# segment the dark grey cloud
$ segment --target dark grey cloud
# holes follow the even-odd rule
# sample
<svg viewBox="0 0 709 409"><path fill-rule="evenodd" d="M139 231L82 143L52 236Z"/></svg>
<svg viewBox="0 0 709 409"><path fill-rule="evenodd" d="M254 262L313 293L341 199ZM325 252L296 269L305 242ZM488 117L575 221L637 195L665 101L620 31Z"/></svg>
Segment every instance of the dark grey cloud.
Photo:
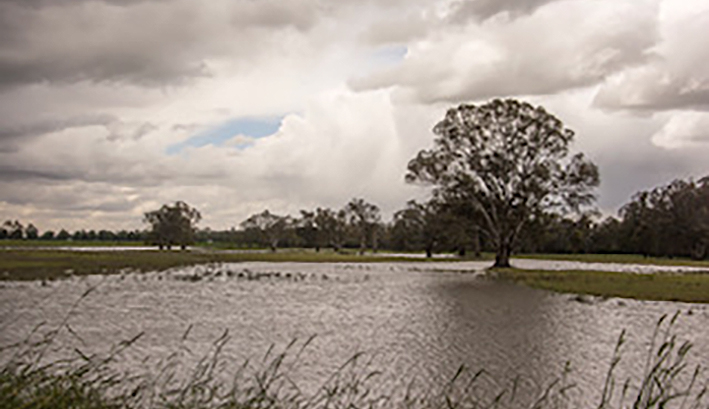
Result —
<svg viewBox="0 0 709 409"><path fill-rule="evenodd" d="M208 70L199 54L195 53L197 32L191 26L188 10L169 10L158 5L145 4L141 7L109 7L100 3L91 7L82 7L78 2L64 2L62 6L45 6L41 2L35 8L19 7L14 4L0 4L1 24L0 35L4 39L0 43L0 89L32 83L68 83L81 81L134 83L144 85L159 85L183 82L191 78L208 75Z"/></svg>
<svg viewBox="0 0 709 409"><path fill-rule="evenodd" d="M268 52L270 46L281 46L273 32L291 28L300 31L309 29L317 21L318 8L309 1L287 2L271 0L203 3L195 1L135 1L115 6L113 2L81 0L53 2L35 0L27 4L18 1L0 2L0 90L32 83L72 83L82 81L136 84L142 86L182 85L199 78L212 76L209 61L224 58L240 61L245 67L255 55Z"/></svg>
<svg viewBox="0 0 709 409"><path fill-rule="evenodd" d="M109 114L95 114L82 116L66 118L50 119L32 123L15 125L0 125L0 144L5 140L17 139L32 136L37 136L49 133L61 131L72 128L99 125L105 126L117 120L116 116Z"/></svg>
<svg viewBox="0 0 709 409"><path fill-rule="evenodd" d="M105 114L97 114L63 118L47 119L29 123L12 124L9 119L5 119L3 124L0 124L0 153L13 153L18 151L22 145L26 143L31 139L47 134L51 133L64 131L69 129L90 126L106 126L118 120L114 115ZM3 171L2 166L0 168L0 175ZM31 172L26 175L33 174Z"/></svg>
<svg viewBox="0 0 709 409"><path fill-rule="evenodd" d="M237 28L253 26L260 27L268 29L286 27L293 27L299 30L307 30L313 27L317 20L319 11L315 1L309 1L255 0L247 0L239 7L234 10L232 18L232 22Z"/></svg>
<svg viewBox="0 0 709 409"><path fill-rule="evenodd" d="M159 127L149 122L145 122L141 124L137 124L132 126L121 123L113 122L107 125L107 128L110 134L106 137L109 141L130 140L136 141L144 137L150 133L159 129Z"/></svg>
<svg viewBox="0 0 709 409"><path fill-rule="evenodd" d="M125 188L101 183L94 183L72 182L64 180L48 179L34 182L31 189L22 189L19 181L15 183L0 179L0 188L4 193L1 200L11 205L22 206L28 205L51 208L57 212L128 212L134 209L139 203L130 196L125 194Z"/></svg>
<svg viewBox="0 0 709 409"><path fill-rule="evenodd" d="M32 180L32 181L40 179L45 180L54 180L61 181L70 180L73 176L50 170L44 170L32 169L29 167L18 167L12 164L2 163L0 166L0 181L7 182L24 182ZM9 201L8 193L12 190L7 189L3 191L3 196L1 199L4 201ZM20 186L16 186L17 189L23 189L27 190L27 186L22 187Z"/></svg>
<svg viewBox="0 0 709 409"><path fill-rule="evenodd" d="M507 13L512 17L530 14L547 4L561 0L464 0L454 4L452 12L450 16L451 21L459 23L466 23L472 20L485 20L501 13Z"/></svg>
<svg viewBox="0 0 709 409"><path fill-rule="evenodd" d="M96 3L105 3L117 6L128 6L135 3L152 2L159 2L163 1L168 2L174 0L1 0L0 3L9 4L15 4L13 5L29 8L34 8L51 7L64 6L74 4L95 2Z"/></svg>

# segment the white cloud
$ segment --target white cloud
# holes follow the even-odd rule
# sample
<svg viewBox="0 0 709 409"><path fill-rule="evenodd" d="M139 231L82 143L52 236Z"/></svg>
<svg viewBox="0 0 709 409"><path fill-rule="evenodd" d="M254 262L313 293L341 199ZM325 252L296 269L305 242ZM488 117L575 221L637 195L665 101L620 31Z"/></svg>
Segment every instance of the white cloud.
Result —
<svg viewBox="0 0 709 409"><path fill-rule="evenodd" d="M667 122L664 127L652 136L652 142L659 147L670 149L703 149L709 156L709 114L696 112L686 112L682 113L675 113Z"/></svg>
<svg viewBox="0 0 709 409"><path fill-rule="evenodd" d="M658 110L687 109L709 110L709 49L705 40L709 37L709 5L705 2L679 1L664 1L660 20L662 41L654 50L654 57L642 66L630 68L613 76L600 90L596 99L596 105L606 108L654 111Z"/></svg>
<svg viewBox="0 0 709 409"><path fill-rule="evenodd" d="M642 1L640 8L637 1L579 1L554 2L531 15L510 22L497 20L478 25L444 27L410 46L405 60L399 67L359 78L352 83L358 89L367 89L396 86L415 99L422 102L475 100L504 95L549 94L579 87L594 85L621 69L644 62L649 48L654 45L657 37L657 14L653 2Z"/></svg>

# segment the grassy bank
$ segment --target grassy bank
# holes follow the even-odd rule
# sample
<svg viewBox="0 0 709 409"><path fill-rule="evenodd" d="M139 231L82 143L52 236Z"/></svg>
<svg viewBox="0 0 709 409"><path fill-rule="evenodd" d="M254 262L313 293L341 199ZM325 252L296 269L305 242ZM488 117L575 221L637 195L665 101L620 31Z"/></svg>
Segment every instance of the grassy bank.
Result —
<svg viewBox="0 0 709 409"><path fill-rule="evenodd" d="M679 258L671 258L649 257L633 254L522 254L512 256L515 258L548 260L571 261L595 263L643 264L648 265L678 266L707 267L709 270L709 260L695 260Z"/></svg>
<svg viewBox="0 0 709 409"><path fill-rule="evenodd" d="M14 249L10 250L0 250L0 280L30 280L63 278L72 275L101 274L113 274L125 269L140 271L157 271L175 267L220 262L388 262L425 260L383 255L342 254L329 251L303 251L255 252L233 253L194 251L72 251L37 249Z"/></svg>
<svg viewBox="0 0 709 409"><path fill-rule="evenodd" d="M638 274L597 271L565 271L525 270L513 268L509 269L490 269L489 274L497 278L514 282L536 288L558 292L591 295L605 297L616 297L646 300L691 302L700 303L709 303L709 273L684 273L680 274L672 273Z"/></svg>

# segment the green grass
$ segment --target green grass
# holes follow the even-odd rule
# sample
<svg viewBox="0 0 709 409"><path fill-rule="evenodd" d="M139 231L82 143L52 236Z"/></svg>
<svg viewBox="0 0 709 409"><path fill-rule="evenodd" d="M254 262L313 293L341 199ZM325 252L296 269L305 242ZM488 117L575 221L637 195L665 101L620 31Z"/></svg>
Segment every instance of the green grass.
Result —
<svg viewBox="0 0 709 409"><path fill-rule="evenodd" d="M70 275L105 274L114 274L126 269L141 271L158 271L176 267L219 262L306 262L310 263L323 262L376 262L419 261L423 262L427 260L381 255L360 255L353 253L342 254L329 251L293 251L233 253L197 251L73 251L37 249L12 249L8 250L0 250L0 280L31 280L64 278Z"/></svg>
<svg viewBox="0 0 709 409"><path fill-rule="evenodd" d="M306 263L329 262L426 262L430 259L369 254L361 256L355 252L337 253L327 250L317 253L311 250L287 249L274 253L266 252L227 253L218 251L70 251L46 249L0 249L0 280L47 280L63 278L74 275L103 274L115 274L125 270L142 271L159 271L176 267L223 262L302 262ZM636 274L595 271L552 271L538 270L494 269L494 276L536 288L559 292L651 300L709 303L709 273L692 273L674 274L668 273ZM637 256L602 255L534 255L530 258L603 262L635 262ZM433 258L434 261L456 261L450 258ZM488 260L491 256L485 253L480 260ZM693 266L704 266L701 261Z"/></svg>
<svg viewBox="0 0 709 409"><path fill-rule="evenodd" d="M641 255L629 254L521 254L519 255L514 255L513 258L550 260L571 261L599 263L641 264L646 264L670 266L682 266L705 267L709 268L709 260L695 260L680 258L672 258L646 257Z"/></svg>
<svg viewBox="0 0 709 409"><path fill-rule="evenodd" d="M563 271L511 269L491 269L488 274L497 278L514 282L535 288L565 293L584 294L605 297L616 297L646 300L691 302L698 303L709 303L709 273L666 273L640 274L598 271Z"/></svg>
<svg viewBox="0 0 709 409"><path fill-rule="evenodd" d="M140 241L109 241L87 240L27 240L8 239L4 240L0 240L0 248L5 247L66 247L123 247L144 246L145 244Z"/></svg>

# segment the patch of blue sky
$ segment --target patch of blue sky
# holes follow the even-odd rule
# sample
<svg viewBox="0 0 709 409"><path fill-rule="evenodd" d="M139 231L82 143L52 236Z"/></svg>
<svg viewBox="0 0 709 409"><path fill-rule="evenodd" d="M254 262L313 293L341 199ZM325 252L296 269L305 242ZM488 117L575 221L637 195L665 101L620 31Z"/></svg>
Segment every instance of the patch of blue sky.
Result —
<svg viewBox="0 0 709 409"><path fill-rule="evenodd" d="M274 134L279 130L284 116L279 117L257 118L234 118L219 125L201 132L179 143L171 145L166 149L166 153L170 155L179 154L184 149L188 147L200 147L208 145L221 146L235 137L241 135L251 138L256 139L267 137Z"/></svg>
<svg viewBox="0 0 709 409"><path fill-rule="evenodd" d="M408 51L408 47L401 45L388 45L390 46L379 47L373 54L373 58L376 63L380 65L391 65L396 64L403 61Z"/></svg>

